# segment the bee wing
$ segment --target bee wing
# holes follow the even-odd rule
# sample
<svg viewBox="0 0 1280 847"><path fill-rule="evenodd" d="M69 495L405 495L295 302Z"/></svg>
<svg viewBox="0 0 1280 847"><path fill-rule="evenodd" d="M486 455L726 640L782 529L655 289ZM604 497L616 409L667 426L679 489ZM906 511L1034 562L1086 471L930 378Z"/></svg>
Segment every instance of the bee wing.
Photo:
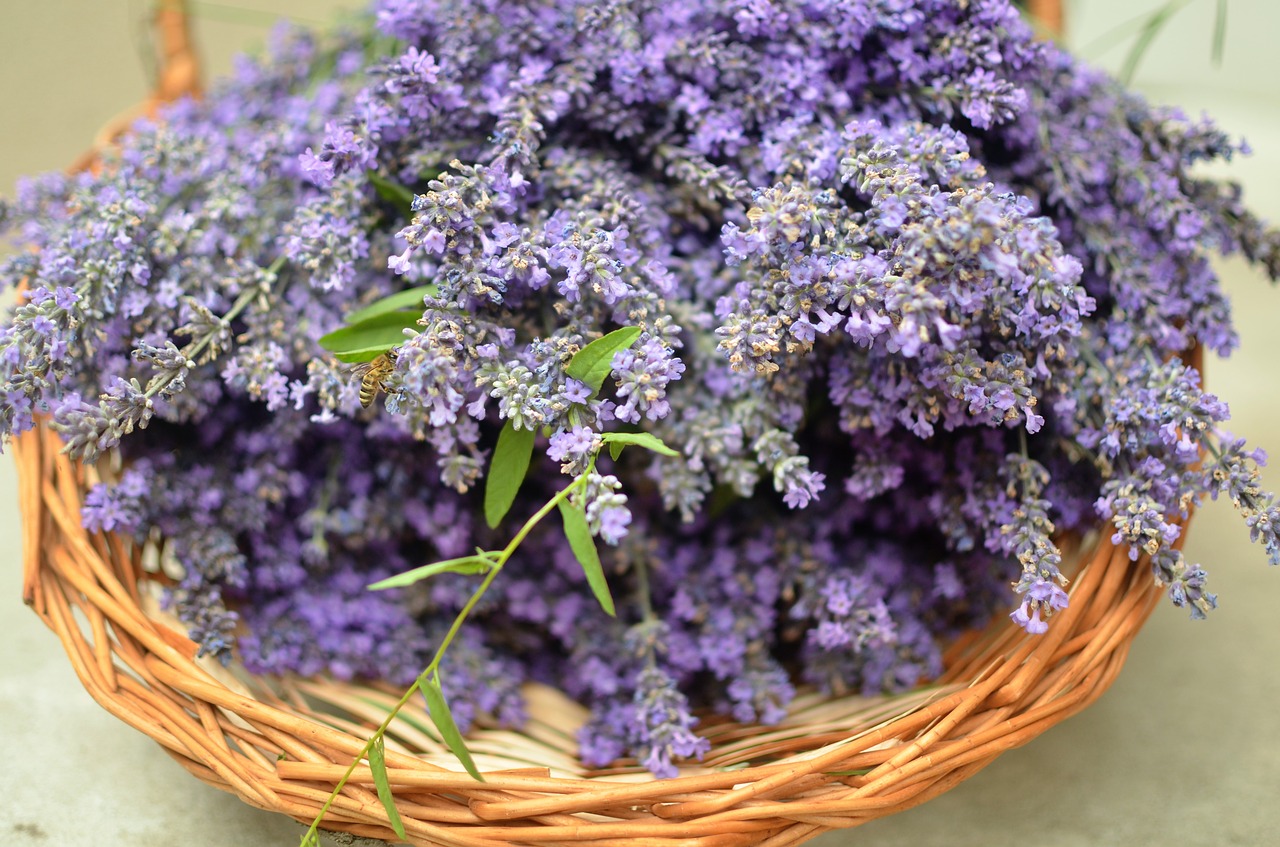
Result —
<svg viewBox="0 0 1280 847"><path fill-rule="evenodd" d="M347 372L349 377L354 380L362 379L370 371L377 360L373 360L357 363L349 367Z"/></svg>

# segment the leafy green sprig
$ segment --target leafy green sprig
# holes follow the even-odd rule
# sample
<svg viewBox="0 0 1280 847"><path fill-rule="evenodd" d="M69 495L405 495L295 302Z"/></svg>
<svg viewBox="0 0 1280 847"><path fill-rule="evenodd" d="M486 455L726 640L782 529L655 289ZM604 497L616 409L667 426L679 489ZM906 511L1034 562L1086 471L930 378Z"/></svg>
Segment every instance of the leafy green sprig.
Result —
<svg viewBox="0 0 1280 847"><path fill-rule="evenodd" d="M369 590L400 588L446 573L483 577L455 618L425 669L397 701L335 786L301 841L301 847L317 847L320 823L361 762L367 761L379 798L387 812L391 828L400 839L408 839L394 801L385 762L385 733L394 719L417 692L421 692L443 742L473 778L484 781L457 726L444 693L441 666L448 649L496 578L530 533L554 511L559 511L565 537L597 602L608 615L616 617L616 610L586 513L585 492L601 450L607 448L615 461L628 445L670 456L679 455L658 437L646 432L600 433L584 469L529 517L501 550L476 550L475 554L430 563L370 584ZM341 361L359 363L386 353L403 342L405 330L411 329L420 313L412 309L436 288L431 284L390 295L350 315L345 326L319 339L321 345ZM509 419L499 434L487 475L484 502L486 522L495 529L508 514L530 466L537 433L532 428L518 428ZM596 396L611 373L614 355L631 347L641 335L641 328L628 326L613 331L579 349L566 366L566 373L589 387Z"/></svg>

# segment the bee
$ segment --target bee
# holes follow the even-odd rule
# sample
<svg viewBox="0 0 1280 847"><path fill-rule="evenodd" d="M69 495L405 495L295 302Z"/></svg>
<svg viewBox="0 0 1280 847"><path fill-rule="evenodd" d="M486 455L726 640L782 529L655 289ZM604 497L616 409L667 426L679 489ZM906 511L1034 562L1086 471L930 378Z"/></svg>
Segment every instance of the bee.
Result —
<svg viewBox="0 0 1280 847"><path fill-rule="evenodd" d="M378 356L371 361L359 364L353 369L353 375L360 379L359 399L363 408L369 408L376 398L379 391L385 390L384 380L389 376L394 368L397 356L396 351L392 349Z"/></svg>

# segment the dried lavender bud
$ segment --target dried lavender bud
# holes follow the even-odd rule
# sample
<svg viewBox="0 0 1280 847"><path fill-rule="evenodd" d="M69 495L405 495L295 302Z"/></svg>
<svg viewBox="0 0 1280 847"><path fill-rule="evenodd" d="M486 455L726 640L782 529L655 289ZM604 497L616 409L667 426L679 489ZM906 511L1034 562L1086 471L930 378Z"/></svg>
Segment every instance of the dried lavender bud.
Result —
<svg viewBox="0 0 1280 847"><path fill-rule="evenodd" d="M1237 251L1280 275L1280 236L1248 212L1237 189L1201 175L1200 164L1244 149L1213 126L1149 104L1032 36L1012 7L998 0L910 0L869 13L860 5L602 4L496 2L478 10L431 0L377 0L370 30L322 41L295 31L201 102L183 102L133 131L99 173L25 182L3 222L34 248L4 261L5 280L27 279L28 298L0 330L0 436L23 431L47 411L74 454L90 460L118 448L132 471L86 498L84 521L106 531L162 534L185 574L171 601L207 654L238 655L253 671L413 679L472 587L457 574L391 593L363 586L420 563L506 543L483 530L473 505L498 433L508 422L537 436L536 464L512 509L531 513L598 458L578 495L619 608L617 620L600 613L571 548L552 532L533 531L463 630L447 692L463 724L486 713L518 721L520 680L551 680L592 709L580 752L592 766L630 757L664 775L704 750L691 714L702 707L764 722L780 720L800 681L834 692L903 690L940 671L942 641L1003 611L1028 632L1042 632L1068 600L1057 534L1105 525L1195 617L1215 606L1203 570L1174 551L1181 520L1204 495L1231 497L1252 536L1280 563L1280 508L1259 479L1264 457L1222 431L1228 410L1178 358L1194 344L1227 353L1237 341L1209 256ZM408 287L425 287L375 409L360 405L358 381L316 345L358 308ZM591 341L624 326L639 332L588 384L569 365ZM637 427L681 454L599 456L602 435Z"/></svg>

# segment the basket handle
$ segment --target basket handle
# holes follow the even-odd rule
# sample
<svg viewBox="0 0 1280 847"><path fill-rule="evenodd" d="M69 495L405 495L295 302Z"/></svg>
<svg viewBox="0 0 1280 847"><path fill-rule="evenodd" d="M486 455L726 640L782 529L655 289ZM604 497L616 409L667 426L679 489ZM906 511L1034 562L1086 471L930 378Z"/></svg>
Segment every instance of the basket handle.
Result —
<svg viewBox="0 0 1280 847"><path fill-rule="evenodd" d="M1061 0L1027 0L1027 12L1050 37L1059 38L1064 34L1064 12Z"/></svg>
<svg viewBox="0 0 1280 847"><path fill-rule="evenodd" d="M159 65L156 89L148 105L152 108L161 103L171 102L187 95L198 96L202 91L199 62L191 36L186 0L164 0L157 5L152 23L157 39Z"/></svg>
<svg viewBox="0 0 1280 847"><path fill-rule="evenodd" d="M158 0L151 23L155 36L158 69L155 89L146 100L112 117L95 135L91 147L67 169L72 173L95 168L100 152L109 147L138 119L145 116L154 116L161 105L177 100L186 95L198 96L202 91L198 58L191 35L186 0Z"/></svg>

